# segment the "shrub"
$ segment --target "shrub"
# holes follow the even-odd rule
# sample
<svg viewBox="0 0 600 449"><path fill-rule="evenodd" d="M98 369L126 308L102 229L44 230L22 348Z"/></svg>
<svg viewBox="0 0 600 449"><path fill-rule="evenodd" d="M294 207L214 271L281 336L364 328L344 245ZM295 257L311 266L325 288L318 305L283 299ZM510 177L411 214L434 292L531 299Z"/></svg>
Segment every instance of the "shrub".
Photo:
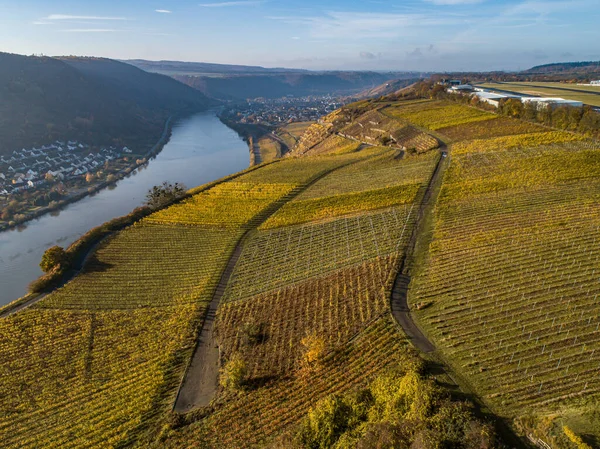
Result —
<svg viewBox="0 0 600 449"><path fill-rule="evenodd" d="M336 395L325 398L309 411L307 417L303 423L299 436L303 446L309 449L327 449L331 448L348 428L348 423L352 414L352 408L347 405L341 396Z"/></svg>
<svg viewBox="0 0 600 449"><path fill-rule="evenodd" d="M304 349L302 359L303 367L308 368L313 368L319 365L325 355L326 349L325 339L315 334L309 334L300 341Z"/></svg>
<svg viewBox="0 0 600 449"><path fill-rule="evenodd" d="M234 354L227 362L221 370L220 373L220 377L219 381L221 386L230 391L238 391L242 390L246 380L247 372L246 364L239 354Z"/></svg>
<svg viewBox="0 0 600 449"><path fill-rule="evenodd" d="M187 189L184 185L178 183L172 184L165 180L162 185L153 187L146 195L146 205L154 209L157 209L171 203L176 200L183 197L186 193Z"/></svg>

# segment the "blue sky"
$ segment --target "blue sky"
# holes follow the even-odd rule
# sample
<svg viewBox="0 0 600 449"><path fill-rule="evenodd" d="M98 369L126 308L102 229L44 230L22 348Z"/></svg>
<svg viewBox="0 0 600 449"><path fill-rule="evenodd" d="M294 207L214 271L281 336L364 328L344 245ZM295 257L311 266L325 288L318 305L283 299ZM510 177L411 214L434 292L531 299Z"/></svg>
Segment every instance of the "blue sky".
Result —
<svg viewBox="0 0 600 449"><path fill-rule="evenodd" d="M126 59L131 58L180 60L318 69L423 70L512 70L554 61L600 60L600 0L549 1L535 0L361 0L103 0L0 0L0 51L27 54L66 55L91 55Z"/></svg>

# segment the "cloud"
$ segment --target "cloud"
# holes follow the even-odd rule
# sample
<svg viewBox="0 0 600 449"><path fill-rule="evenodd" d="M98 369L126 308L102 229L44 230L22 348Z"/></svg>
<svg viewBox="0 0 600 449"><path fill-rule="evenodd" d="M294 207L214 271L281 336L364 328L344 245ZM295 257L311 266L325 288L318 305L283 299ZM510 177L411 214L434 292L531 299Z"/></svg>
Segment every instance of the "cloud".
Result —
<svg viewBox="0 0 600 449"><path fill-rule="evenodd" d="M274 20L278 20L293 24L300 25L309 29L311 37L321 39L353 39L376 38L396 38L401 36L414 34L415 27L421 30L427 27L433 27L450 24L456 24L459 19L463 24L464 20L453 17L438 17L428 14L371 13L345 12L329 12L322 16L307 17L287 16L272 16L267 18Z"/></svg>
<svg viewBox="0 0 600 449"><path fill-rule="evenodd" d="M423 54L420 48L415 48L415 49L409 52L407 52L407 56L410 58L419 58L423 56Z"/></svg>
<svg viewBox="0 0 600 449"><path fill-rule="evenodd" d="M108 33L115 32L118 30L112 29L65 29L60 31L63 31L61 32L78 33Z"/></svg>
<svg viewBox="0 0 600 449"><path fill-rule="evenodd" d="M365 51L361 52L360 52L359 56L361 59L372 60L377 59L377 55L373 54L375 53L367 52L363 52Z"/></svg>
<svg viewBox="0 0 600 449"><path fill-rule="evenodd" d="M427 2L432 3L436 5L453 5L474 4L481 3L486 0L424 0Z"/></svg>
<svg viewBox="0 0 600 449"><path fill-rule="evenodd" d="M124 21L129 19L122 17L100 16L84 16L70 15L56 14L52 14L41 20L59 21L86 20L109 21Z"/></svg>
<svg viewBox="0 0 600 449"><path fill-rule="evenodd" d="M244 6L257 6L266 3L266 0L241 0L239 1L232 1L212 3L207 3L198 5L202 7L215 8L225 7Z"/></svg>
<svg viewBox="0 0 600 449"><path fill-rule="evenodd" d="M171 14L172 12L172 11L164 9L156 9L155 12L165 14Z"/></svg>

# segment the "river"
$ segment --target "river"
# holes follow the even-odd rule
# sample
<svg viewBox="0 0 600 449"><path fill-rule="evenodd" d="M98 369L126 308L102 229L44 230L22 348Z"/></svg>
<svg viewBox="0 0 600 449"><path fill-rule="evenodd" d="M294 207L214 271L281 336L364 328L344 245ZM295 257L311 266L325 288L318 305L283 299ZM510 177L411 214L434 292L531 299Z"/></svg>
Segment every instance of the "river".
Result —
<svg viewBox="0 0 600 449"><path fill-rule="evenodd" d="M116 186L101 191L69 205L52 215L48 214L26 223L25 227L0 233L0 307L24 295L30 282L42 274L38 265L45 250L54 245L67 246L90 229L118 216L124 215L142 204L149 188L166 180L183 183L189 188L206 183L247 168L249 163L249 148L238 134L226 126L211 112L205 112L181 120L173 125L171 138L157 157L135 173L117 182Z"/></svg>

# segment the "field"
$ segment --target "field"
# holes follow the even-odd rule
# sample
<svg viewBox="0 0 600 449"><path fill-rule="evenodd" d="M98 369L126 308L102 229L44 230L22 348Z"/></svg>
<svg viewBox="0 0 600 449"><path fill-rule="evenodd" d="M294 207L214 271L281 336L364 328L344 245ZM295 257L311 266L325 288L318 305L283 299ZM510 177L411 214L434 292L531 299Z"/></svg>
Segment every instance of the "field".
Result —
<svg viewBox="0 0 600 449"><path fill-rule="evenodd" d="M270 162L282 156L282 151L281 144L277 141L268 137L262 137L258 142L259 149L262 160L262 162Z"/></svg>
<svg viewBox="0 0 600 449"><path fill-rule="evenodd" d="M529 95L547 97L559 97L571 100L578 101L594 106L600 106L600 88L589 86L579 86L575 84L552 83L538 82L524 82L520 83L485 83L478 85L485 88L505 90Z"/></svg>
<svg viewBox="0 0 600 449"><path fill-rule="evenodd" d="M499 117L486 121L481 121L441 128L437 131L455 142L479 139L536 133L541 133L547 131L544 127L530 123L506 117Z"/></svg>
<svg viewBox="0 0 600 449"><path fill-rule="evenodd" d="M356 152L361 147L361 143L338 135L331 135L310 149L311 155L317 155L321 154L326 155L332 155Z"/></svg>
<svg viewBox="0 0 600 449"><path fill-rule="evenodd" d="M372 148L360 152L370 157L338 169L318 181L285 205L248 238L225 292L224 302L217 314L217 335L224 358L240 353L247 364L250 388L240 395L224 392L217 412L206 420L174 430L164 443L165 447L179 447L187 440L195 438L210 442L210 447L259 447L283 432L294 428L311 407L327 395L356 389L391 366L410 366L415 363L414 355L402 335L392 323L389 313L389 298L391 285L414 223L420 195L415 195L429 179L438 159L437 153L398 159L396 150ZM316 335L323 340L327 354L321 366L314 372L302 375L302 339L307 335ZM322 207L311 208L317 214L297 216L306 203L330 201L331 212L326 220L317 213ZM386 192L392 203L382 205L372 192ZM261 330L258 341L248 342L248 327ZM353 199L344 204L334 201L340 198ZM354 195L364 195L363 203L358 203ZM403 191L417 188L405 199ZM352 210L346 209L346 204L355 206Z"/></svg>
<svg viewBox="0 0 600 449"><path fill-rule="evenodd" d="M4 380L0 404L0 447L43 448L117 447L130 442L151 440L169 414L182 376L188 362L205 309L236 242L255 217L278 201L291 189L330 169L350 161L341 157L336 159L291 160L269 165L194 195L189 199L154 214L108 240L90 259L79 276L29 309L0 321L0 370Z"/></svg>
<svg viewBox="0 0 600 449"><path fill-rule="evenodd" d="M468 106L451 103L439 102L428 102L426 103L421 103L387 107L383 112L391 117L401 119L428 129L435 130L468 123L483 121L494 119L496 115L491 113L479 110Z"/></svg>
<svg viewBox="0 0 600 449"><path fill-rule="evenodd" d="M452 146L453 154L488 153L499 151L524 148L573 142L583 142L585 145L586 138L577 134L560 131L545 131L547 132L511 135L484 139L478 139L460 142Z"/></svg>
<svg viewBox="0 0 600 449"><path fill-rule="evenodd" d="M582 414L586 405L595 404L599 393L600 345L598 338L600 249L600 150L590 144L555 144L550 146L496 151L483 141L479 144L487 149L485 153L461 151L455 154L445 177L436 213L434 233L427 260L416 279L410 302L429 305L416 313L419 321L450 363L494 409L509 417L532 415L540 417L570 407Z"/></svg>
<svg viewBox="0 0 600 449"><path fill-rule="evenodd" d="M314 122L296 122L281 127L277 129L276 133L286 144L290 151L292 151L304 133Z"/></svg>

